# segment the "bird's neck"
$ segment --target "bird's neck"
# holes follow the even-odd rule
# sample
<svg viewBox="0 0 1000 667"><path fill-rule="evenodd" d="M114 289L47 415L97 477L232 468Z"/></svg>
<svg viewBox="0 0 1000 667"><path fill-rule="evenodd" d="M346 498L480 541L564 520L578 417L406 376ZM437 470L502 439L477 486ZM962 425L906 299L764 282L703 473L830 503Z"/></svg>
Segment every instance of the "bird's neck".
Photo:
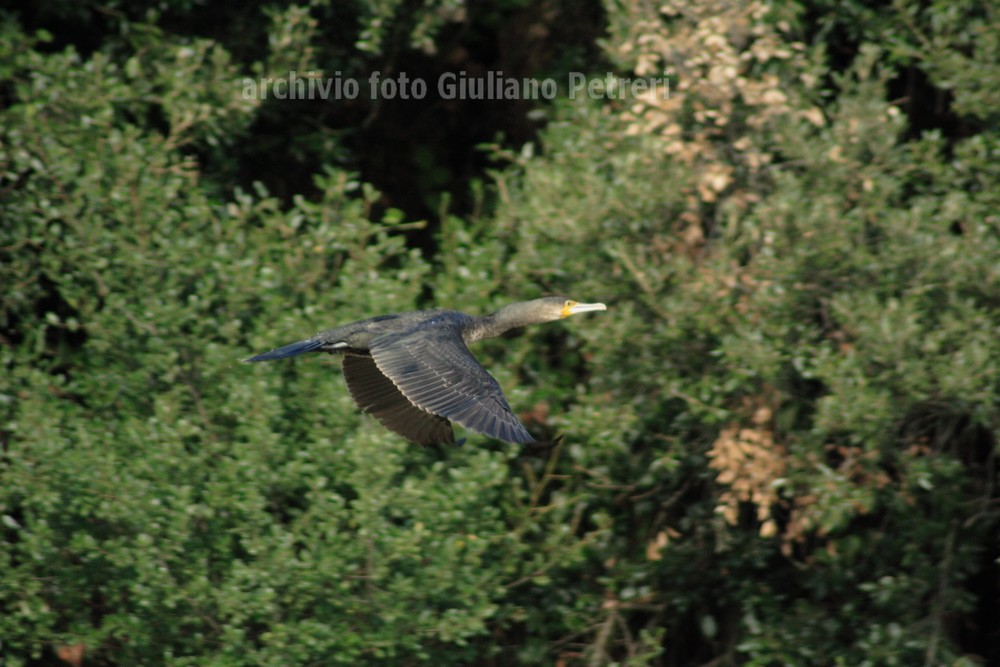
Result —
<svg viewBox="0 0 1000 667"><path fill-rule="evenodd" d="M473 317L463 331L463 337L468 343L489 338L497 337L512 329L521 327L542 321L525 307L528 304L512 304L502 308L494 313L478 317Z"/></svg>
<svg viewBox="0 0 1000 667"><path fill-rule="evenodd" d="M528 322L524 322L517 318L510 317L511 313L506 313L502 310L488 315L483 315L479 317L473 317L462 333L462 337L469 343L488 338L495 338L513 329L524 326Z"/></svg>
<svg viewBox="0 0 1000 667"><path fill-rule="evenodd" d="M489 338L493 338L501 335L512 327L499 320L494 312L493 314L471 318L467 325L463 328L463 337L466 342L474 342Z"/></svg>

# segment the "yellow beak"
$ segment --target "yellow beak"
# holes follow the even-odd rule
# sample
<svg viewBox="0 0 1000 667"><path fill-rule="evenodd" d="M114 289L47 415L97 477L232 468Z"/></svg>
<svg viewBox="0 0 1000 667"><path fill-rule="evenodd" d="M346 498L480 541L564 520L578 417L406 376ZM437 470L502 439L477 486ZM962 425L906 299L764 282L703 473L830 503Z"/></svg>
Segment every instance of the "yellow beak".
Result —
<svg viewBox="0 0 1000 667"><path fill-rule="evenodd" d="M606 304L600 303L580 303L572 301L567 301L561 312L561 317L567 317L578 313L596 311L603 311L607 310Z"/></svg>

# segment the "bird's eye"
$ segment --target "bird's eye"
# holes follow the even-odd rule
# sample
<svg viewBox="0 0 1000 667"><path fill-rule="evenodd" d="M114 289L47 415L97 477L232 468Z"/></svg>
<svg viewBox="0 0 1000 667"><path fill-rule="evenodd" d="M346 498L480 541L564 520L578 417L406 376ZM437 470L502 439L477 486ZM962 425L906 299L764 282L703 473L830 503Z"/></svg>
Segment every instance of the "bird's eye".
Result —
<svg viewBox="0 0 1000 667"><path fill-rule="evenodd" d="M571 300L567 300L564 305L565 308L571 308L574 304L575 306L575 302Z"/></svg>

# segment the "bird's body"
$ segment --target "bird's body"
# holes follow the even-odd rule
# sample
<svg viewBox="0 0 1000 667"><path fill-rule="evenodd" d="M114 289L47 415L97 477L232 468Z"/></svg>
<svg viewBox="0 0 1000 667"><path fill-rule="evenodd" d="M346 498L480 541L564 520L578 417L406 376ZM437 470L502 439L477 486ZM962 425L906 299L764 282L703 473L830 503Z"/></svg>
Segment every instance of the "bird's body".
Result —
<svg viewBox="0 0 1000 667"><path fill-rule="evenodd" d="M362 410L376 417L384 426L417 443L426 444L454 441L451 420L469 429L507 442L524 443L534 440L511 410L497 381L476 361L466 344L499 335L512 328L559 319L576 313L607 309L603 304L582 304L560 297L549 297L509 305L490 315L476 317L452 310L437 309L379 316L321 332L310 338L249 358L248 362L280 359L314 351L344 355L343 371L352 397Z"/></svg>

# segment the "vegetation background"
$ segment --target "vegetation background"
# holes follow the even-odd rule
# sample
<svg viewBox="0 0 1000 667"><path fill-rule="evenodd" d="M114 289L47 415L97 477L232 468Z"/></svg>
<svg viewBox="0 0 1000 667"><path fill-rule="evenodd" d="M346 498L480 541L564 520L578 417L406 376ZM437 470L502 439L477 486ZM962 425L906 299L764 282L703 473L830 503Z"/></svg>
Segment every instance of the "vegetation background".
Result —
<svg viewBox="0 0 1000 667"><path fill-rule="evenodd" d="M1000 20L993 0L926 1L508 0L488 6L454 0L203 3L190 0L39 1L0 9L0 659L4 667L167 665L376 665L951 666L1000 665L1000 494L997 487L997 435L1000 424ZM465 447L420 448L402 441L355 411L332 359L317 357L250 367L238 360L326 327L376 314L440 304L476 313L548 292L609 303L609 311L481 344L477 350L542 445L517 448L473 436ZM433 82L445 71L565 80L568 73L657 78L670 72L670 99L441 100L243 98L245 77L410 75Z"/></svg>

